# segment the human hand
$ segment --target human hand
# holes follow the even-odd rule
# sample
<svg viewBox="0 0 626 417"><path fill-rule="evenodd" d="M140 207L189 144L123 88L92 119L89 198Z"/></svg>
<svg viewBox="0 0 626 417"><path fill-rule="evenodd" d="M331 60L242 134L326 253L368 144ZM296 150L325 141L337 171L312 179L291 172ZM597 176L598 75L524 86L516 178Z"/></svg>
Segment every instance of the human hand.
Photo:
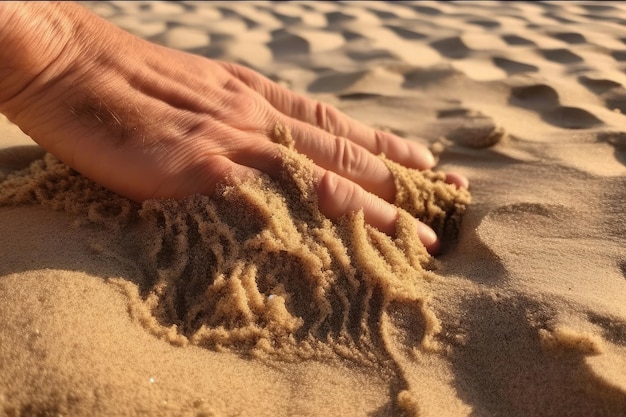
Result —
<svg viewBox="0 0 626 417"><path fill-rule="evenodd" d="M296 149L314 161L314 180L321 211L332 220L354 210L363 209L366 221L386 233L393 235L398 212L391 203L396 195L393 177L385 165L376 155L381 153L401 164L412 168L427 169L434 165L432 154L423 146L366 126L325 104L294 93L251 70L235 64L216 61L159 46L132 36L74 3L56 4L19 4L0 10L5 29L0 31L0 44L5 50L4 65L0 64L0 110L43 147L79 172L113 191L137 201L153 198L180 198L196 193L211 194L219 182L264 173L277 178L282 168L280 146L270 139L277 123L291 130ZM431 253L438 249L437 237L427 225L417 222L416 226L421 240ZM460 175L448 174L447 181L467 188L467 180Z"/></svg>

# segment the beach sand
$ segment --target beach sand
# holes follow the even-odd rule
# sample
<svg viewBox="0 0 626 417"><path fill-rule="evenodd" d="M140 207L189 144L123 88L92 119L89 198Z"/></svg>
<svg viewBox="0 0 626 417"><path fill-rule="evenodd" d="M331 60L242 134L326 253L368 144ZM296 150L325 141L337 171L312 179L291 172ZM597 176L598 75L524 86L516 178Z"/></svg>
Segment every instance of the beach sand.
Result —
<svg viewBox="0 0 626 417"><path fill-rule="evenodd" d="M285 175L279 182L265 178L219 188L214 197L194 196L182 201L149 201L139 205L108 192L47 155L16 127L0 117L0 416L140 416L626 416L626 116L626 6L619 3L355 2L272 3L268 2L85 2L86 6L128 31L155 42L213 58L239 62L300 93L331 104L360 121L428 145L440 160L436 170L461 172L471 180L470 196L442 183L440 174L412 172L392 165L403 191L396 202L406 209L394 240L366 225L358 212L332 224L317 211L304 159L289 149L289 133L277 128L276 140L285 144ZM444 236L442 254L431 259L407 225L412 214L431 224Z"/></svg>

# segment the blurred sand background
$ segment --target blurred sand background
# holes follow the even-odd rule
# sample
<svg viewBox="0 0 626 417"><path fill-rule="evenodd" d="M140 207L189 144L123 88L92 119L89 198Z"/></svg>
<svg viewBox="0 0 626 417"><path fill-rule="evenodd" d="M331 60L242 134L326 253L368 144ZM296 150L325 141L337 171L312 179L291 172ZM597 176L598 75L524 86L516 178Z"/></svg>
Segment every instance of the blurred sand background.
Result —
<svg viewBox="0 0 626 417"><path fill-rule="evenodd" d="M626 416L626 115L626 6L617 2L372 2L84 2L96 13L136 35L164 45L213 58L239 62L300 93L334 105L358 120L429 145L441 160L437 169L461 172L471 180L472 203L464 215L458 239L447 242L418 298L429 302L428 312L418 310L424 304L392 304L372 327L380 332L386 359L366 360L331 349L322 355L262 356L229 344L198 345L186 342L174 327L155 332L154 317L130 301L150 295L132 293L134 286L123 284L141 275L137 253L114 250L126 244L124 235L92 212L78 213L57 204L10 204L0 207L0 415L305 416L421 415L433 416ZM2 117L0 124L0 181L41 154L31 140ZM433 331L430 315L435 317L439 327Z"/></svg>

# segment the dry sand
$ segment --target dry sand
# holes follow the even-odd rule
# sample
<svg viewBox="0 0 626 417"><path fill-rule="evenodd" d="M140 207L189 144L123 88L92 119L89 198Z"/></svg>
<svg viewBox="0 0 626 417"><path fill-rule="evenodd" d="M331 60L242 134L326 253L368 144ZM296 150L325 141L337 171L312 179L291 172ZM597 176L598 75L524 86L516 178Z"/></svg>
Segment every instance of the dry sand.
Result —
<svg viewBox="0 0 626 417"><path fill-rule="evenodd" d="M212 57L244 63L297 91L332 104L359 120L430 145L440 158L438 169L461 172L471 179L472 202L463 215L457 239L447 238L442 255L431 260L402 223L395 241L364 225L358 213L334 226L315 209L315 196L308 192L305 163L288 151L287 175L278 183L265 179L222 188L213 199L199 196L180 202L146 202L142 207L109 193L47 156L14 126L0 118L0 360L0 413L6 415L153 416L322 416L403 415L444 416L626 416L626 116L626 7L618 3L373 3L175 3L95 2L84 4L125 29L156 42ZM414 192L399 196L398 203L452 236L468 197L443 185L436 174L399 171L398 182Z"/></svg>

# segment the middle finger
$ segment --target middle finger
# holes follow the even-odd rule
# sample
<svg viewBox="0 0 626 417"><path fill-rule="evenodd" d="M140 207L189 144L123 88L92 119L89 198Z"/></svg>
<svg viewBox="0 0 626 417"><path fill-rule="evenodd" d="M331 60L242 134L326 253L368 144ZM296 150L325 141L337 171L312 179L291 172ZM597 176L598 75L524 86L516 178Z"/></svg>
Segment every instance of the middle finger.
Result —
<svg viewBox="0 0 626 417"><path fill-rule="evenodd" d="M333 172L357 184L367 191L372 193L389 202L393 202L395 198L395 185L393 176L382 160L362 146L344 137L334 135L303 122L293 119L289 119L284 122L290 129L297 151L306 155L317 165Z"/></svg>

